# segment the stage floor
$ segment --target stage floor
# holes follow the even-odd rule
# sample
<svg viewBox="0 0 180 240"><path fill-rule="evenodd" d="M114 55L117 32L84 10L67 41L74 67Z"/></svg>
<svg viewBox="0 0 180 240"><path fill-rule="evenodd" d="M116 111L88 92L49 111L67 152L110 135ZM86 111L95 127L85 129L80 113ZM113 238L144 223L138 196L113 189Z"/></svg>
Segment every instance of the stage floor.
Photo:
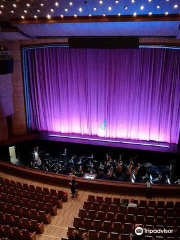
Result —
<svg viewBox="0 0 180 240"><path fill-rule="evenodd" d="M179 153L180 147L176 144L172 144L160 142L150 141L130 140L131 139L106 138L95 136L73 134L49 132L41 132L37 135L36 139L43 140L47 140L54 141L71 143L84 144L100 146L113 147L117 148L130 149L135 149L147 151L163 152L172 153Z"/></svg>

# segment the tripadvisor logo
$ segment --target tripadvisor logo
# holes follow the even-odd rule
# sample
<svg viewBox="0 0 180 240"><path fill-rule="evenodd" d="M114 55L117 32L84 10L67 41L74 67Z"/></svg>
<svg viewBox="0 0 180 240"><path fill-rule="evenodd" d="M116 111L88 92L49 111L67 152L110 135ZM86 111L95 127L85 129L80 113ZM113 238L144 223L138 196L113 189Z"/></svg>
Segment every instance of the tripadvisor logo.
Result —
<svg viewBox="0 0 180 240"><path fill-rule="evenodd" d="M143 229L141 227L137 227L135 230L135 234L140 236L141 235L143 234Z"/></svg>

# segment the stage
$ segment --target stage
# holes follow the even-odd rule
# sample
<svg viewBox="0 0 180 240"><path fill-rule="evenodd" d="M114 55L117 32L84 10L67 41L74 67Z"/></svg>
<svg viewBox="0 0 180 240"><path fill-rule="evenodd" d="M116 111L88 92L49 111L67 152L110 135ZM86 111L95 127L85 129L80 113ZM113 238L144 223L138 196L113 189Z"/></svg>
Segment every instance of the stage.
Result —
<svg viewBox="0 0 180 240"><path fill-rule="evenodd" d="M109 147L127 149L133 149L146 151L161 152L174 153L178 154L180 151L179 145L175 144L171 144L162 142L148 141L133 140L129 139L111 138L106 138L95 136L86 135L74 134L63 133L47 132L41 132L36 135L35 139L40 140L47 140L60 142L71 143L81 144L92 145Z"/></svg>

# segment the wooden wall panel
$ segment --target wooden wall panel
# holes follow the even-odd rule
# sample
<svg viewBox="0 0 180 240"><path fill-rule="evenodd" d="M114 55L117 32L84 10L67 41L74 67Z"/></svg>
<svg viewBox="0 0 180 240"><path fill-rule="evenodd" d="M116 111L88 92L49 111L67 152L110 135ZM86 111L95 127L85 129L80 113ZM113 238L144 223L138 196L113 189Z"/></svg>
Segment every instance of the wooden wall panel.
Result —
<svg viewBox="0 0 180 240"><path fill-rule="evenodd" d="M13 98L14 111L13 120L13 125L14 133L15 135L19 135L26 134L27 130L26 129L25 108L24 100L23 85L22 73L21 62L21 58L20 43L17 41L8 41L10 42L6 42L5 46L6 45L10 51L11 55L13 55L14 59L14 71L12 75Z"/></svg>
<svg viewBox="0 0 180 240"><path fill-rule="evenodd" d="M0 118L1 118L12 115L14 111L13 110L12 92L11 74L7 74L5 75L0 75Z"/></svg>
<svg viewBox="0 0 180 240"><path fill-rule="evenodd" d="M8 134L7 125L6 118L0 118L0 142L8 139Z"/></svg>

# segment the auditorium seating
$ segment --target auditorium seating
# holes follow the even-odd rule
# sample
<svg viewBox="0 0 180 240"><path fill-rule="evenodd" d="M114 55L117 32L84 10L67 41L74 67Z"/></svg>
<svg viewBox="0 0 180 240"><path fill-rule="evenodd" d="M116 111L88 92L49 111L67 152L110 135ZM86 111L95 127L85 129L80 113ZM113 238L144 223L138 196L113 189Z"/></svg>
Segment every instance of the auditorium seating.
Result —
<svg viewBox="0 0 180 240"><path fill-rule="evenodd" d="M87 201L84 202L83 209L79 209L79 213L77 217L74 218L73 227L68 227L68 235L69 237L74 229L78 230L80 236L86 231L89 235L89 240L101 239L106 240L115 240L132 239L132 235L134 234L135 224L141 225L143 228L156 229L171 229L175 230L174 233L167 235L168 234L160 235L156 236L156 235L151 236L145 233L144 239L158 239L169 240L180 239L180 237L176 232L178 228L180 231L180 202L167 202L163 201L141 200L133 200L113 198L106 197L104 198L99 196L89 195ZM138 205L133 207L128 207L128 203L133 202Z"/></svg>
<svg viewBox="0 0 180 240"><path fill-rule="evenodd" d="M24 191L31 193L35 193L36 195L40 194L44 196L58 197L56 198L61 199L65 202L69 201L68 200L68 194L66 192L58 190L57 192L55 189L42 188L38 186L30 185L24 183L16 182L12 180L7 179L0 177L0 185L3 186L8 186L7 191L11 191L12 189L16 190L19 194L21 194L22 190L25 195Z"/></svg>
<svg viewBox="0 0 180 240"><path fill-rule="evenodd" d="M44 224L49 224L51 221L51 215L57 215L57 208L63 208L62 202L68 201L68 194L62 191L57 191L53 189L43 188L36 186L10 180L0 177L0 238L16 239L29 240L36 240L36 233L41 234L44 232Z"/></svg>

